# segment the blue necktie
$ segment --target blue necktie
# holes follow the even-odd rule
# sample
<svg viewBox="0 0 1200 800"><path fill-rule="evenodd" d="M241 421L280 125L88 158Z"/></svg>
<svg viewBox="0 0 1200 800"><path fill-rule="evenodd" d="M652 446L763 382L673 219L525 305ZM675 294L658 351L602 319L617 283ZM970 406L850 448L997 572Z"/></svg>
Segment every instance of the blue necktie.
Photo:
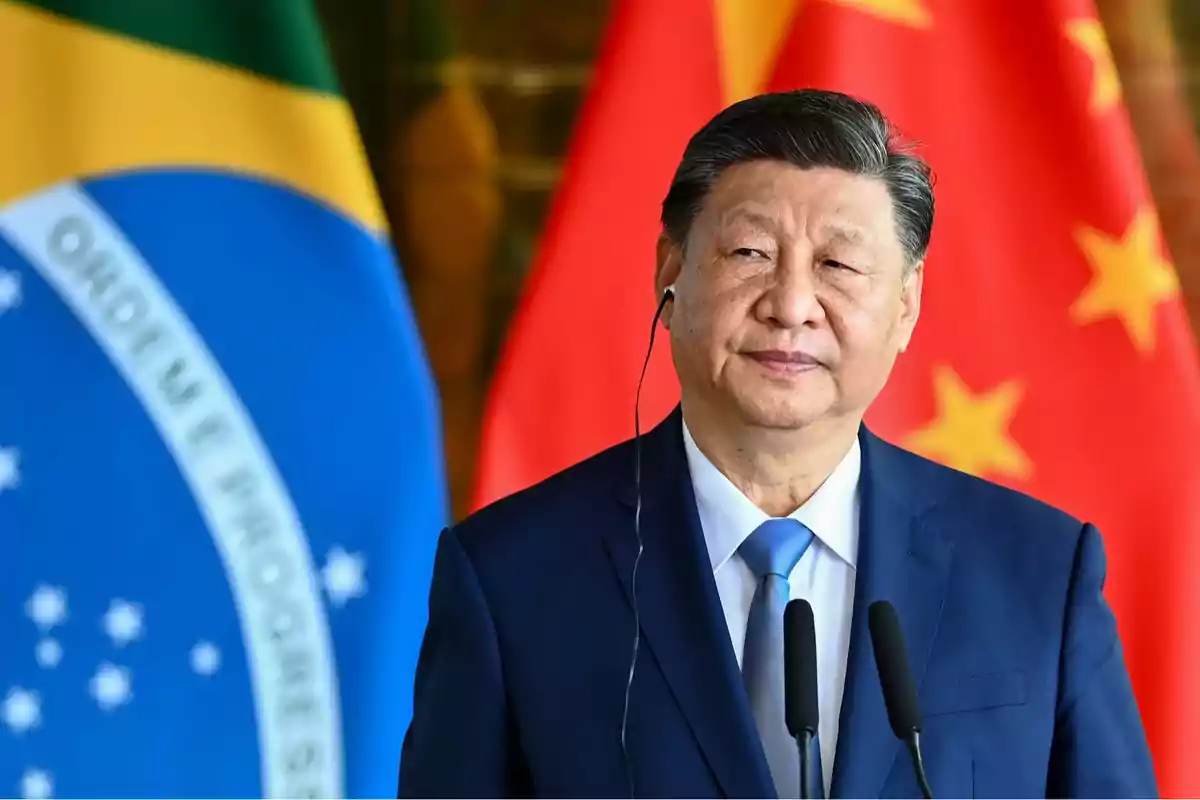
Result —
<svg viewBox="0 0 1200 800"><path fill-rule="evenodd" d="M790 596L788 577L812 541L813 533L799 521L792 519L773 519L761 524L737 550L758 580L748 616L742 666L743 677L776 790L781 798L799 798L800 775L799 756L795 742L786 729L784 714L784 664L783 623L784 610ZM815 764L811 797L823 797L823 784L818 745L814 736Z"/></svg>

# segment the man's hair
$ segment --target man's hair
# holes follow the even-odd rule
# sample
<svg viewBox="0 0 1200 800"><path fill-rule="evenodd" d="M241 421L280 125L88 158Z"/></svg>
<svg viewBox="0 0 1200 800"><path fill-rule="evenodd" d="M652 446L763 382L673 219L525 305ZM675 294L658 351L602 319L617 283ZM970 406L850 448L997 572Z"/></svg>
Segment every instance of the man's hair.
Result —
<svg viewBox="0 0 1200 800"><path fill-rule="evenodd" d="M733 165L762 160L784 161L801 168L828 167L883 180L892 199L898 235L911 266L924 258L930 239L934 216L933 178L929 165L911 153L881 111L873 105L841 93L811 89L759 95L739 102L723 110L690 139L662 206L661 221L665 233L682 247L709 191L725 170Z"/></svg>

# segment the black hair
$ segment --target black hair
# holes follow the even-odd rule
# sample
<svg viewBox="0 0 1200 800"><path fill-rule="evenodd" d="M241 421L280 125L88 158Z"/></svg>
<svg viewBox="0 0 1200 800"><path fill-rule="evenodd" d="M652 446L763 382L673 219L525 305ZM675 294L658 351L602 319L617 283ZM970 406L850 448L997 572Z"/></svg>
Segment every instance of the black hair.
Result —
<svg viewBox="0 0 1200 800"><path fill-rule="evenodd" d="M683 245L709 191L727 167L759 160L782 160L802 168L829 167L884 180L893 203L898 235L911 265L924 258L930 241L934 216L933 176L930 167L913 153L878 107L845 94L825 90L808 89L758 95L728 106L696 133L689 142L662 205L661 220L665 233L676 243Z"/></svg>

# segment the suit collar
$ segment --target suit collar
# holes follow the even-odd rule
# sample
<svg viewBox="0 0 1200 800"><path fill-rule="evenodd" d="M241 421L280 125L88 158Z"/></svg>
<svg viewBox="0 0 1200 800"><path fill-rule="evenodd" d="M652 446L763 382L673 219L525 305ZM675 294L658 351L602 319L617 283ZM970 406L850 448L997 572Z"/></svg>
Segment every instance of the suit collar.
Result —
<svg viewBox="0 0 1200 800"><path fill-rule="evenodd" d="M860 522L860 547L846 679L831 794L836 797L878 796L902 747L889 727L867 622L867 610L872 602L883 599L893 604L900 618L914 680L920 687L941 616L953 554L953 545L933 521L932 510L937 503L936 474L923 468L923 462L875 437L864 427L860 435L864 456L862 516Z"/></svg>
<svg viewBox="0 0 1200 800"><path fill-rule="evenodd" d="M714 776L727 797L771 796L775 793L729 635L701 529L683 446L681 416L678 408L643 439L641 531L644 550L638 569L636 600L646 647L653 655ZM632 604L635 599L631 579L637 549L632 513L628 529L614 530L605 538L614 570ZM620 481L619 497L632 508L636 501L632 462L627 477ZM653 668L644 653L638 669Z"/></svg>

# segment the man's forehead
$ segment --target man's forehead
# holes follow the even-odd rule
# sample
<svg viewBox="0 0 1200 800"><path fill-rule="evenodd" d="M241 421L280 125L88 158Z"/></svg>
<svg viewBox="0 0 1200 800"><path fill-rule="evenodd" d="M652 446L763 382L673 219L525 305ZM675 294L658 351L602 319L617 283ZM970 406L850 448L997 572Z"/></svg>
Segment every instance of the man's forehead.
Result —
<svg viewBox="0 0 1200 800"><path fill-rule="evenodd" d="M727 209L739 206L746 212L772 214L780 202L796 201L819 202L839 204L890 203L886 185L879 177L857 174L830 167L801 168L776 162L753 162L733 166L725 170L709 192L709 200Z"/></svg>
<svg viewBox="0 0 1200 800"><path fill-rule="evenodd" d="M769 229L802 226L811 234L819 232L825 237L855 243L874 237L880 227L892 228L892 203L885 184L880 179L825 167L805 169L777 162L751 162L730 167L710 192L705 204L709 223L718 227L747 225Z"/></svg>
<svg viewBox="0 0 1200 800"><path fill-rule="evenodd" d="M795 210L810 212L804 220L795 220L791 208L785 204L773 206L755 201L748 201L735 204L719 213L720 224L732 226L743 224L765 228L774 228L796 222L805 222L829 238L839 238L854 241L864 238L864 227L844 206L823 211L809 207Z"/></svg>

